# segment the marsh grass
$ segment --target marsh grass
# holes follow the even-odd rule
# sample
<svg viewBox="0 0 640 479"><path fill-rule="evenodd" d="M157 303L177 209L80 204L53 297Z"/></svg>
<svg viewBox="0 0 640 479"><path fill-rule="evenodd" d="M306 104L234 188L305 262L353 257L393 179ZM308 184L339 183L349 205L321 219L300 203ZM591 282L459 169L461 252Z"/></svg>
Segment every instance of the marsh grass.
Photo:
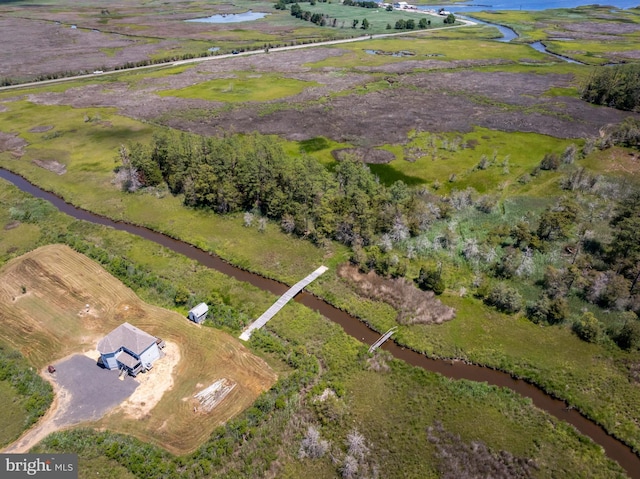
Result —
<svg viewBox="0 0 640 479"><path fill-rule="evenodd" d="M303 81L272 74L237 73L233 78L223 78L211 80L177 90L163 90L157 93L161 96L172 96L182 98L196 98L214 101L233 102L260 102L273 100L295 95L310 87L320 86L316 83Z"/></svg>

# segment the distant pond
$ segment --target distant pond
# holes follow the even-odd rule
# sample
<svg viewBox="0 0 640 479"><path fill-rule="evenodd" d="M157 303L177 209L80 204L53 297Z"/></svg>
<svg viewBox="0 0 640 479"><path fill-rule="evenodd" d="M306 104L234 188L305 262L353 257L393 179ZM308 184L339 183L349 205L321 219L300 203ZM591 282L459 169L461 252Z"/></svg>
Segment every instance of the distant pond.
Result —
<svg viewBox="0 0 640 479"><path fill-rule="evenodd" d="M263 18L269 14L266 13L249 11L237 14L218 14L207 17L186 20L186 22L213 23L235 23L253 21Z"/></svg>

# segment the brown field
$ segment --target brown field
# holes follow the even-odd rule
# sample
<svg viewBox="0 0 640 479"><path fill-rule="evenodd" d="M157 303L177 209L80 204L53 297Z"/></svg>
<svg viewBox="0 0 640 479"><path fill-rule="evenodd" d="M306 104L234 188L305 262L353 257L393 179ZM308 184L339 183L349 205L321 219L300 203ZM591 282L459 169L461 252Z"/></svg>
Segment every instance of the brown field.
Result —
<svg viewBox="0 0 640 479"><path fill-rule="evenodd" d="M259 395L276 381L276 375L263 360L253 355L236 339L217 330L196 326L177 313L143 303L133 292L91 260L63 245L49 245L10 261L0 272L0 316L2 340L10 344L24 355L28 361L40 370L46 365L74 353L95 354L96 343L102 336L125 321L166 340L169 348L176 344L178 350L159 360L155 369L139 377L142 383L129 401L129 407L118 408L93 425L137 436L142 440L156 443L175 453L185 453L194 449L210 435L213 429L248 407ZM235 382L237 386L211 412L193 411L193 396L205 387L222 378ZM166 388L154 409L145 408L146 401L154 401L152 389L143 383L153 381L154 373L163 378L156 383L158 389ZM162 368L173 372L168 380ZM175 364L163 365L164 360Z"/></svg>

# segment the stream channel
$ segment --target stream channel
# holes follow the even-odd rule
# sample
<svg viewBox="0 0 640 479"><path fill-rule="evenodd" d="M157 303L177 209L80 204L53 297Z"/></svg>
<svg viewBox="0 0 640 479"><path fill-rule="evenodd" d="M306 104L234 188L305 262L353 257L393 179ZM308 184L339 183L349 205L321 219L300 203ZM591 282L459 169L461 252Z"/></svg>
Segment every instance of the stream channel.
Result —
<svg viewBox="0 0 640 479"><path fill-rule="evenodd" d="M589 5L589 3L581 0L498 0L494 3L487 4L484 0L479 0L479 4L473 1L454 4L420 6L416 7L421 10L433 10L437 11L441 8L456 15L479 24L496 27L503 36L495 41L508 43L519 36L513 29L502 25L488 22L473 17L473 12L488 11L508 11L513 10L536 11L552 9L566 9ZM548 50L541 41L528 44L538 51L570 63L585 64L561 55L556 54ZM608 0L605 4L613 8L623 9L632 8L638 6L638 0ZM472 14L465 18L466 14Z"/></svg>
<svg viewBox="0 0 640 479"><path fill-rule="evenodd" d="M508 373L484 367L451 360L433 359L388 340L382 345L382 349L390 352L393 356L410 364L452 379L465 379L509 388L523 396L530 398L535 406L562 420L571 424L579 431L604 448L608 456L619 463L633 479L640 479L640 458L628 446L611 436L600 426L585 417L562 401L552 397L537 387L523 380L511 377ZM106 226L135 235L156 243L196 261L205 266L279 296L288 290L289 286L233 266L214 255L189 244L144 227L112 220L66 203L63 199L32 184L22 177L0 167L0 178L8 181L24 192L50 202L60 211L77 219ZM342 326L346 333L364 343L371 344L380 337L380 333L374 331L358 319L302 290L294 299L307 307L317 311L330 320Z"/></svg>

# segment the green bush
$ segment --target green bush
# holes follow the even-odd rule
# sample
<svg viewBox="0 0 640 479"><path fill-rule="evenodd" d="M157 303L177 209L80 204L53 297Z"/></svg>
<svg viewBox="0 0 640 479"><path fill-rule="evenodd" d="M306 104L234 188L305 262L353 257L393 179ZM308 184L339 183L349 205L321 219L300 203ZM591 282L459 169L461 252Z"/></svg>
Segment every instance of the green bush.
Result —
<svg viewBox="0 0 640 479"><path fill-rule="evenodd" d="M549 296L543 295L539 300L527 306L526 311L527 317L537 324L543 322L551 324L557 324L563 321L568 316L568 306L566 300L562 297L558 297L550 298Z"/></svg>
<svg viewBox="0 0 640 479"><path fill-rule="evenodd" d="M27 413L27 417L24 425L26 429L36 422L48 409L53 399L53 391L51 385L37 374L26 362L24 357L17 351L11 351L0 346L0 381L8 381L20 396L24 398L24 407Z"/></svg>
<svg viewBox="0 0 640 479"><path fill-rule="evenodd" d="M572 326L572 329L579 338L587 342L594 343L600 341L603 333L602 325L600 323L593 313L589 312L585 312L581 317L575 320Z"/></svg>
<svg viewBox="0 0 640 479"><path fill-rule="evenodd" d="M428 270L423 267L421 269L418 277L415 281L419 288L423 290L429 290L433 291L437 295L441 295L445 290L446 286L443 279L440 271L436 270Z"/></svg>
<svg viewBox="0 0 640 479"><path fill-rule="evenodd" d="M595 104L608 106L627 111L640 111L640 65L636 64L623 65L610 67L596 67L593 72L584 85L582 91L582 99Z"/></svg>
<svg viewBox="0 0 640 479"><path fill-rule="evenodd" d="M499 310L511 314L520 311L522 307L522 297L517 291L517 290L501 282L490 289L488 296L484 300L486 304L493 306Z"/></svg>

